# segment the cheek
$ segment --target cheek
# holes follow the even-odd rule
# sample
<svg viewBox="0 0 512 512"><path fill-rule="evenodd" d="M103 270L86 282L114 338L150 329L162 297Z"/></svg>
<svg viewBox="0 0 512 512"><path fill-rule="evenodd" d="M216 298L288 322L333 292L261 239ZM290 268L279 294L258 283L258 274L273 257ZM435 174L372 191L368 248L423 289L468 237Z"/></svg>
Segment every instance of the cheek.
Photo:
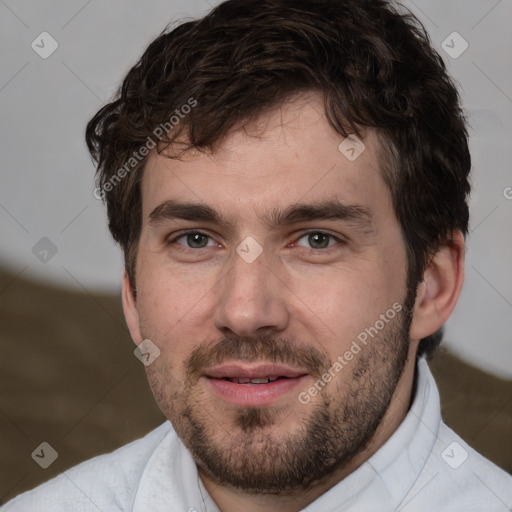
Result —
<svg viewBox="0 0 512 512"><path fill-rule="evenodd" d="M138 273L138 282L142 284L138 287L137 298L137 305L142 335L150 339L157 344L162 352L170 350L178 354L186 349L182 343L178 343L174 340L187 340L187 344L193 343L192 331L197 338L197 315L201 309L203 292L197 284L193 286L179 278L173 277L177 274L164 270L152 270L150 266L141 264L143 270Z"/></svg>
<svg viewBox="0 0 512 512"><path fill-rule="evenodd" d="M397 303L401 303L405 295L405 264L400 259L400 255L393 255L393 258L376 257L350 265L346 265L326 274L318 273L307 278L302 274L295 288L296 296L301 299L296 302L298 315L309 324L307 329L318 335L317 342L321 343L330 354L335 357L346 350L357 336L367 328L371 327Z"/></svg>

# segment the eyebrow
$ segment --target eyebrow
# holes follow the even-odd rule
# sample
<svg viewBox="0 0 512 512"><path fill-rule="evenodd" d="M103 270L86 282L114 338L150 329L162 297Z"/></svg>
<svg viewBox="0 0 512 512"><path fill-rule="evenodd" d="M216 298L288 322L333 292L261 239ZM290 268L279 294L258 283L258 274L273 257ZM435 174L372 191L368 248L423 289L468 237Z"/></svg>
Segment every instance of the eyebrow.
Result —
<svg viewBox="0 0 512 512"><path fill-rule="evenodd" d="M351 223L360 228L369 230L373 223L373 217L371 212L367 207L356 204L344 204L337 200L330 200L313 203L299 203L288 206L285 210L275 208L263 216L263 220L269 229L304 222L309 222L317 220L338 220ZM234 224L222 216L220 212L203 203L186 203L173 200L167 200L155 208L149 215L149 225L156 225L167 220L181 219L192 221L213 223L233 228Z"/></svg>
<svg viewBox="0 0 512 512"><path fill-rule="evenodd" d="M354 204L344 204L337 200L330 200L310 204L304 203L299 203L289 206L283 211L276 209L272 210L265 218L268 227L272 228L276 226L320 220L335 220L349 222L354 224L361 228L370 229L373 223L373 217L370 209L362 205Z"/></svg>
<svg viewBox="0 0 512 512"><path fill-rule="evenodd" d="M207 222L220 224L231 225L222 215L208 205L199 203L185 203L172 200L167 200L155 208L149 215L149 225L155 225L167 220L180 219L194 221Z"/></svg>

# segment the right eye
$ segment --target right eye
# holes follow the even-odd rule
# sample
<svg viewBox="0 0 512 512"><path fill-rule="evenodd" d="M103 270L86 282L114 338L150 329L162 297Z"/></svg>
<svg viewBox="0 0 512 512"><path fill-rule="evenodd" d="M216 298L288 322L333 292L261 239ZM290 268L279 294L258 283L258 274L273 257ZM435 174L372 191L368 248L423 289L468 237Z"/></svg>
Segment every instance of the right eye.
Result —
<svg viewBox="0 0 512 512"><path fill-rule="evenodd" d="M170 241L169 243L177 243L177 244L190 249L199 249L207 247L211 247L216 245L211 237L199 231L187 231L189 232L184 232Z"/></svg>

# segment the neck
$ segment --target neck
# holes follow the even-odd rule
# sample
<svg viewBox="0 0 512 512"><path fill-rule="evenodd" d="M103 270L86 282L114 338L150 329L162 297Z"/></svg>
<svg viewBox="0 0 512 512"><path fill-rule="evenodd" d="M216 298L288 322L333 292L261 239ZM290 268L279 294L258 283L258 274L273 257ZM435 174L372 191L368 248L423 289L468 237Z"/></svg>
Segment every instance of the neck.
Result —
<svg viewBox="0 0 512 512"><path fill-rule="evenodd" d="M222 512L237 512L241 510L248 512L297 512L302 510L357 469L373 455L389 438L396 430L404 419L412 402L415 373L415 353L412 353L407 363L392 398L390 405L369 444L343 467L333 472L326 478L317 482L307 490L293 491L277 495L252 494L239 489L235 489L221 485L199 469L199 474L204 485L209 494Z"/></svg>

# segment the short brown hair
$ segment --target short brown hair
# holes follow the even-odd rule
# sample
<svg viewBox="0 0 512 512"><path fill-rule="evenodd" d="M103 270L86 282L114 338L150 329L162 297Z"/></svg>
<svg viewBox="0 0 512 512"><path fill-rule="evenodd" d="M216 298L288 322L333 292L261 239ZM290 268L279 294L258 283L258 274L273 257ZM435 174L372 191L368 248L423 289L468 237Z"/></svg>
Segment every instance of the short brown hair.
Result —
<svg viewBox="0 0 512 512"><path fill-rule="evenodd" d="M327 120L340 135L363 134L365 126L376 128L382 143L382 173L391 193L396 216L401 226L408 259L408 287L415 290L432 255L441 244L448 243L455 229L467 234L470 157L465 122L456 88L447 74L443 60L432 47L424 28L412 14L383 0L226 0L203 18L168 28L152 43L126 77L114 100L102 108L88 123L86 137L88 147L97 164L97 184L107 205L110 232L124 251L126 269L134 290L136 256L142 221L140 184L146 157L134 159L132 169L125 165L157 132L159 152L169 144L185 140L184 149L215 150L229 133L284 101L293 94L304 91L320 91L323 95ZM441 340L438 333L421 341L419 353L428 352ZM195 106L175 124L168 122L190 99L194 98ZM158 131L159 126L173 129Z"/></svg>

